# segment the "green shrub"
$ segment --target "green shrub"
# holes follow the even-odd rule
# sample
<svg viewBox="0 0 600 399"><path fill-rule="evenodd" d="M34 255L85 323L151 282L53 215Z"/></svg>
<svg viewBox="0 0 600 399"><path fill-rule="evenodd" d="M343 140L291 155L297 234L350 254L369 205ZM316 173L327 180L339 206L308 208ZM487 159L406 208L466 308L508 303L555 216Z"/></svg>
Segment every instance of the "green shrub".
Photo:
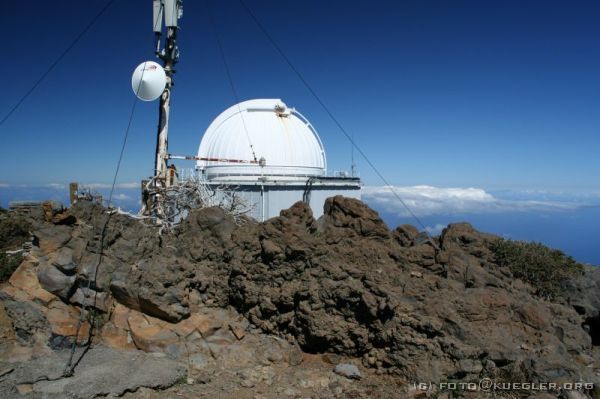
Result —
<svg viewBox="0 0 600 399"><path fill-rule="evenodd" d="M495 256L495 262L501 267L509 267L514 277L518 278L532 285L536 290L536 295L549 300L556 300L563 296L562 281L584 274L584 266L577 262L571 257L558 250L550 248L539 243L508 240L500 239L491 244L491 248Z"/></svg>
<svg viewBox="0 0 600 399"><path fill-rule="evenodd" d="M3 252L0 252L0 283L7 281L22 261L22 255L18 254L10 256Z"/></svg>
<svg viewBox="0 0 600 399"><path fill-rule="evenodd" d="M108 320L108 318L106 314L94 308L90 308L88 311L87 316L88 321L92 327L96 330L100 330L106 323Z"/></svg>
<svg viewBox="0 0 600 399"><path fill-rule="evenodd" d="M3 217L0 221L0 250L16 249L22 246L25 242L29 240L30 236L29 232L30 228L30 224L24 220L18 217L12 218L7 218Z"/></svg>

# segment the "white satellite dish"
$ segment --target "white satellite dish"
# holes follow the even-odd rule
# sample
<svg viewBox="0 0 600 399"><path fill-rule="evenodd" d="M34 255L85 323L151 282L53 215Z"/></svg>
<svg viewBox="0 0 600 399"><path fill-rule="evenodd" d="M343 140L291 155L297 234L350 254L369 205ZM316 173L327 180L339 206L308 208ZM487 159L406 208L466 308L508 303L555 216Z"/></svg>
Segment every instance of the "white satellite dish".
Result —
<svg viewBox="0 0 600 399"><path fill-rule="evenodd" d="M144 101L152 101L160 97L164 90L166 85L166 75L164 69L157 63L153 61L146 61L137 66L133 73L131 82L133 91L138 98Z"/></svg>

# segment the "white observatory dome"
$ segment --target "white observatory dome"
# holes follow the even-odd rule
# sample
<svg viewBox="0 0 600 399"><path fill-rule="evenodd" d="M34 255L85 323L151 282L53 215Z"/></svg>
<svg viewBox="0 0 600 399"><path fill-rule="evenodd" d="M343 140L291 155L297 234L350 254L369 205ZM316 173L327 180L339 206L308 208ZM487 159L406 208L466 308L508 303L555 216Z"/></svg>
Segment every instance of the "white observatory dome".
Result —
<svg viewBox="0 0 600 399"><path fill-rule="evenodd" d="M210 160L197 160L197 168L203 171L208 180L255 180L263 176L270 180L306 180L306 177L324 175L326 171L326 156L321 140L312 125L296 110L288 107L279 99L256 99L239 103L222 112L211 124L204 134L199 147L198 157ZM260 164L249 162L264 159Z"/></svg>

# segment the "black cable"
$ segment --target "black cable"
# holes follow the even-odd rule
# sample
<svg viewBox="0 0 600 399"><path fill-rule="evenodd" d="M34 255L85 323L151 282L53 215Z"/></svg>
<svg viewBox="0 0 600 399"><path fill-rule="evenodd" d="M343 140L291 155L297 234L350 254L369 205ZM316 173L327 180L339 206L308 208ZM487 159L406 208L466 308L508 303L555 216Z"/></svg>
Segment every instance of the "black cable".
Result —
<svg viewBox="0 0 600 399"><path fill-rule="evenodd" d="M325 111L341 131L365 160L385 185L389 188L392 193L409 213L424 231L428 234L425 226L421 221L402 199L393 188L393 187L375 166L347 132L341 124L312 88L307 81L286 55L249 7L245 4L244 0L239 0L240 3L254 21L259 28L286 62Z"/></svg>
<svg viewBox="0 0 600 399"><path fill-rule="evenodd" d="M112 199L116 182L117 177L119 172L123 156L127 141L130 129L135 112L138 101L137 96L134 100L131 110L123 141L114 175L110 193L109 195L107 207L111 208L110 207L112 203ZM142 81L143 77L143 72L140 81L140 86ZM139 85L138 88L139 91Z"/></svg>
<svg viewBox="0 0 600 399"><path fill-rule="evenodd" d="M109 0L103 7L94 17L91 21L76 37L49 67L33 85L17 102L3 118L0 122L1 127L8 119L33 92L41 83L46 77L67 54L80 40L106 11L116 0Z"/></svg>
<svg viewBox="0 0 600 399"><path fill-rule="evenodd" d="M254 149L245 121L240 105L240 100L236 89L234 84L233 79L229 65L227 61L222 43L213 17L212 12L210 5L207 0L206 7L208 11L208 14L214 35L218 46L222 61L224 65L231 90L234 96L235 101L237 105L238 111L241 117L243 125L250 147L254 161L257 161L257 158Z"/></svg>
<svg viewBox="0 0 600 399"><path fill-rule="evenodd" d="M102 263L103 257L104 242L106 235L108 225L113 212L109 211L112 204L113 195L124 152L138 101L137 94L139 92L145 71L144 66L138 85L131 109L120 152L112 182L107 205L109 212L104 223L101 232L98 262L95 268L93 279L88 277L87 286L88 293L91 287L92 280L96 283L98 272ZM83 324L84 318L84 313L87 309L88 305L84 294L84 303L81 304L81 310L74 340L71 348L70 355L63 372L63 376L67 377L72 375L75 368L89 349L91 344L91 338L94 326L90 323L88 342L86 347L77 361L73 363L73 359L75 352L79 336L79 332ZM94 306L96 303L97 293L94 289Z"/></svg>

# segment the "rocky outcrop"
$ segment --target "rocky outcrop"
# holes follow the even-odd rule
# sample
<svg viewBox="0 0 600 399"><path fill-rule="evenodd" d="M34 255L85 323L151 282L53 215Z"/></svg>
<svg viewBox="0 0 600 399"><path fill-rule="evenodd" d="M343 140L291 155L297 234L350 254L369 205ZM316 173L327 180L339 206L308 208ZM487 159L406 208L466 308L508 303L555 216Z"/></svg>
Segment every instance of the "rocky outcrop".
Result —
<svg viewBox="0 0 600 399"><path fill-rule="evenodd" d="M176 231L159 237L156 230L124 215L110 214L97 205L81 202L68 211L76 223L56 223L58 212L49 220L31 220L35 247L2 291L4 309L21 344L30 346L42 341L51 348L64 348L75 342L85 342L91 327L98 329L96 341L110 347L162 353L175 360L189 362L200 373L217 364L242 363L255 370L243 372L245 384L259 384L272 372L262 368L278 362L294 364L296 345L308 354L333 353L356 359L364 367L413 381L472 380L488 377L527 375L528 381L597 381L597 361L592 350L600 327L595 269L577 280L565 282L571 293L566 302L552 303L534 297L530 286L513 278L509 269L496 265L489 244L499 238L478 232L466 223L449 225L439 237L431 238L406 224L391 231L375 212L356 199L334 197L327 200L322 218L315 220L309 207L300 202L264 223L248 221L240 226L219 207L193 211ZM278 337L277 350L270 351L265 334ZM240 350L240 342L253 343L253 350ZM76 329L82 313L84 327Z"/></svg>
<svg viewBox="0 0 600 399"><path fill-rule="evenodd" d="M101 346L92 349L83 357L78 367L78 371L73 377L65 379L58 378L69 355L68 351L51 352L45 357L18 364L12 372L4 378L0 379L0 390L5 398L21 398L28 394L32 397L55 398L75 398L116 397L143 387L163 389L172 385L185 376L185 366L167 358L160 358L137 351L118 351Z"/></svg>
<svg viewBox="0 0 600 399"><path fill-rule="evenodd" d="M370 213L365 224L360 219L363 215L352 200L333 199L327 201L325 217L320 221L324 234L316 237L310 228L313 222L311 215L295 206L293 222L287 223L289 216L284 215L259 227L259 241L264 255L255 262L240 263L233 268L230 279L232 303L254 323L266 331L283 333L294 337L304 350L311 352L333 351L362 357L367 365L395 371L412 379L469 378L485 374L499 373L499 367L529 365L529 371L541 380L577 376L586 371L589 359L563 367L559 373L555 367L567 353L590 352L590 338L578 324L576 314L571 308L542 302L530 296L520 283L511 280L508 272L495 266L486 242L494 237L478 233L468 224L453 225L444 230L438 243L418 239L417 231L405 227L392 234L382 232L383 223Z"/></svg>
<svg viewBox="0 0 600 399"><path fill-rule="evenodd" d="M600 346L600 268L592 266L587 266L584 271L583 275L563 282L563 286L567 303L574 308L579 315L583 318L583 328L591 335L592 343L596 346Z"/></svg>

